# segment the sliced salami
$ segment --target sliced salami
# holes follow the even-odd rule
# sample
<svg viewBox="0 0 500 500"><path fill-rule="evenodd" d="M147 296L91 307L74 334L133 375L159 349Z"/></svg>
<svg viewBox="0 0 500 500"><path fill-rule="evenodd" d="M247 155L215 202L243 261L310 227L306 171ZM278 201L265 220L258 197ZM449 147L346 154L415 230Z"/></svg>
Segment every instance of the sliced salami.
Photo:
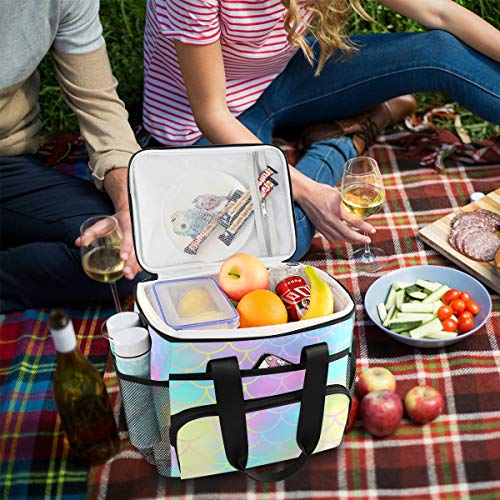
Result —
<svg viewBox="0 0 500 500"><path fill-rule="evenodd" d="M469 212L463 212L456 215L451 221L451 229L448 241L453 248L463 254L475 260L482 261L488 261L493 259L497 250L500 248L500 235L496 235L496 231L500 229L500 215L485 209L481 209Z"/></svg>
<svg viewBox="0 0 500 500"><path fill-rule="evenodd" d="M463 246L466 240L470 240L475 238L476 233L482 233L485 229L480 227L470 226L460 230L455 239L455 247L459 252L464 253Z"/></svg>
<svg viewBox="0 0 500 500"><path fill-rule="evenodd" d="M500 215L493 212L489 210L484 209L480 209L475 212L477 213L484 217L485 220L487 220L493 225L494 229L500 229Z"/></svg>
<svg viewBox="0 0 500 500"><path fill-rule="evenodd" d="M484 215L488 215L490 217L494 218L499 224L500 222L500 214L494 212L490 210L484 209L479 209L474 212L476 213Z"/></svg>
<svg viewBox="0 0 500 500"><path fill-rule="evenodd" d="M455 221L451 228L458 229L464 228L468 226L479 226L487 228L495 229L497 224L495 220L487 215L478 213L476 212L470 212L459 214L463 217L452 219L452 224L454 219Z"/></svg>
<svg viewBox="0 0 500 500"><path fill-rule="evenodd" d="M451 228L455 228L456 226L463 217L471 213L472 212L462 212L458 214L451 219L450 224Z"/></svg>
<svg viewBox="0 0 500 500"><path fill-rule="evenodd" d="M493 232L484 230L483 231L479 231L468 237L463 243L463 253L467 256L478 261L491 261L500 247L500 237Z"/></svg>
<svg viewBox="0 0 500 500"><path fill-rule="evenodd" d="M448 240L451 246L456 249L456 238L460 231L453 228L450 233Z"/></svg>

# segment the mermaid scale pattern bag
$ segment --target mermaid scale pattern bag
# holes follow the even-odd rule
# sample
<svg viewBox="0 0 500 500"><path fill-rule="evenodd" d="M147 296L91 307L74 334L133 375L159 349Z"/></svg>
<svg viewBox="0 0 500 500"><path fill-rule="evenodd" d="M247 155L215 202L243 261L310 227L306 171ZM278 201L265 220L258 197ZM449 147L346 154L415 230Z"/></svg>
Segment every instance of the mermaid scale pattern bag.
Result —
<svg viewBox="0 0 500 500"><path fill-rule="evenodd" d="M129 428L143 425L140 443L132 441L150 463L155 464L160 474L169 477L192 478L237 471L261 481L281 480L299 470L311 454L335 448L341 443L350 407L355 368L355 357L353 337L354 304L350 295L339 282L323 271L315 270L329 285L334 295L334 313L328 316L278 325L239 329L232 318L211 317L204 323L189 324L179 327L171 317L178 310L176 290L199 279L217 278L221 263L229 256L239 252L252 253L267 265L271 278L270 291L286 276L305 276L303 264L286 262L295 251L295 229L287 161L279 149L268 144L144 150L132 157L129 174L129 186L136 253L141 265L154 276L136 287L136 307L152 338L150 378L145 379L118 373L122 395L134 399L134 393L141 394L141 404L153 409L157 419L141 421L141 411L125 412ZM167 282L169 294L162 294Z"/></svg>

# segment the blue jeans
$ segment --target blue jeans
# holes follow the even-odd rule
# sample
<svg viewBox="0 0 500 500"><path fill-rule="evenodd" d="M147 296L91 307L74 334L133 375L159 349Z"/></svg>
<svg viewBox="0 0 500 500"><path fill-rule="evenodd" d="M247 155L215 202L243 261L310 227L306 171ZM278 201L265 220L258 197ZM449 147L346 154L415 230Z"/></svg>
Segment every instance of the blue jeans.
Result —
<svg viewBox="0 0 500 500"><path fill-rule="evenodd" d="M299 50L284 70L266 90L255 104L237 118L264 143L271 143L274 130L280 128L301 127L320 122L350 116L364 111L379 103L400 95L422 91L444 91L450 97L484 119L496 123L500 123L500 65L462 43L449 33L442 31L432 31L424 33L381 34L352 36L352 40L359 49L345 62L339 62L335 56L328 61L320 75L315 78L313 69ZM344 162L357 154L351 139L345 137L314 143L295 167L313 180L333 186L340 179ZM297 249L292 259L299 260L308 250L316 230L300 207L295 204L295 216L297 227ZM318 45L313 37L309 41L317 57L319 51ZM207 140L203 137L196 144L207 144Z"/></svg>
<svg viewBox="0 0 500 500"><path fill-rule="evenodd" d="M97 215L114 213L114 208L107 194L98 191L91 182L57 172L54 168L50 168L31 154L12 157L0 157L0 313L36 307L66 306L93 301L112 302L111 290L107 284L97 282L87 277L82 269L79 249L73 243L79 235L80 226L87 218ZM125 279L118 280L117 285L120 296L131 294L134 283Z"/></svg>

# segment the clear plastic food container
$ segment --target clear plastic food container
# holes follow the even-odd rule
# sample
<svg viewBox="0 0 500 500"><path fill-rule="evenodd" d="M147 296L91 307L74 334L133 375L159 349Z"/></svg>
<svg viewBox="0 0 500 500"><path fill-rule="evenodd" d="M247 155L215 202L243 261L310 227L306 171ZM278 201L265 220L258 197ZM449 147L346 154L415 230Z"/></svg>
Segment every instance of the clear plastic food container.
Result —
<svg viewBox="0 0 500 500"><path fill-rule="evenodd" d="M239 315L231 302L221 290L215 280L209 277L201 277L199 278L191 278L161 281L154 283L152 289L163 321L170 327L176 330L191 329L220 329L237 328L239 324Z"/></svg>

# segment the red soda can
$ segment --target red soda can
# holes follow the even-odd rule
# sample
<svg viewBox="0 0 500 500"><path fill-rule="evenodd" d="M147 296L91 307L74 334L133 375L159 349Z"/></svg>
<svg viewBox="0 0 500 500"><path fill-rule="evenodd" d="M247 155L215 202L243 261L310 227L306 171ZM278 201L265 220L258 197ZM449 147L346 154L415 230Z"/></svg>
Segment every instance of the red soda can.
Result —
<svg viewBox="0 0 500 500"><path fill-rule="evenodd" d="M310 297L310 289L306 281L301 276L293 275L282 280L276 287L276 292L283 302L287 310L289 319L291 321L296 321L303 317L306 312L309 305Z"/></svg>

